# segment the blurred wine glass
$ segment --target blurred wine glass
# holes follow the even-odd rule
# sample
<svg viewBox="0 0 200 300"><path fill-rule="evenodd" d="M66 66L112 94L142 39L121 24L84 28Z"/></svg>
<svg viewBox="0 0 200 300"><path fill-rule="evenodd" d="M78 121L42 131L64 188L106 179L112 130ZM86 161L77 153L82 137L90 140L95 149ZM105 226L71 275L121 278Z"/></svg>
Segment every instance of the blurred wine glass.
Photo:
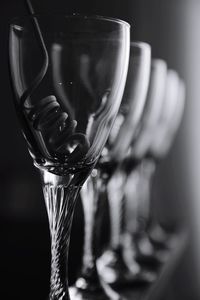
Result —
<svg viewBox="0 0 200 300"><path fill-rule="evenodd" d="M169 258L170 252L168 249L172 241L164 230L151 217L152 204L151 199L151 191L152 181L158 162L165 158L171 146L179 128L183 113L185 97L185 90L183 82L175 71L168 70L166 80L165 91L159 116L155 125L150 132L150 143L144 152L143 158L137 168L130 173L125 190L126 208L126 236L128 241L126 249L125 257L128 258L128 263L130 263L131 259L140 263L143 267L146 266L150 267L156 270ZM136 155L140 156L141 151L139 147L136 147ZM135 188L133 191L133 184Z"/></svg>
<svg viewBox="0 0 200 300"><path fill-rule="evenodd" d="M159 117L164 92L167 68L165 62L161 60L153 60L151 66L150 80L144 109L137 134L130 145L129 151L117 171L108 185L108 198L111 204L110 214L111 216L111 227L113 230L111 233L111 241L109 249L102 256L99 263L104 280L116 289L123 289L132 286L133 284L144 284L153 282L155 279L155 274L146 269L142 268L133 257L132 247L130 253L129 240L129 231L133 232L133 227L135 231L135 223L134 214L136 213L134 205L137 201L134 197L139 196L134 193L137 189L137 179L134 172L142 159L149 145L152 131ZM127 200L125 194L130 191L130 194ZM134 180L130 177L134 174ZM129 209L129 202L126 201L131 201ZM128 189L128 184L130 184L130 188Z"/></svg>
<svg viewBox="0 0 200 300"><path fill-rule="evenodd" d="M151 49L148 44L140 42L132 42L130 48L130 55L127 79L125 89L121 106L108 140L95 169L83 187L81 194L83 206L85 222L85 237L82 269L75 284L72 288L74 295L74 299L101 299L120 298L120 295L117 294L107 286L98 273L96 262L99 255L99 246L98 239L103 219L102 208L105 200L107 184L123 159L138 129L138 127L143 111L146 99L146 95L148 87L150 71Z"/></svg>

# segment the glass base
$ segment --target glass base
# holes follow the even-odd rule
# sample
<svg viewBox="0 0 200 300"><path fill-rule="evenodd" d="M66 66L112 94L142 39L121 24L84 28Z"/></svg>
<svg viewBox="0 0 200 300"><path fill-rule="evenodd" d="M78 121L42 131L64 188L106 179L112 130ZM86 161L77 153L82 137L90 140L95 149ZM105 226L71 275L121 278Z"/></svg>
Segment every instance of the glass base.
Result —
<svg viewBox="0 0 200 300"><path fill-rule="evenodd" d="M149 237L144 235L137 239L136 243L136 253L135 258L138 263L143 266L145 266L152 269L156 269L160 267L162 265L168 260L170 253L170 249L168 249L164 247L159 249L155 247L149 238Z"/></svg>
<svg viewBox="0 0 200 300"><path fill-rule="evenodd" d="M98 269L100 274L105 282L110 285L113 289L118 290L130 287L135 286L143 285L147 285L155 281L156 277L155 273L148 270L141 269L139 265L135 262L133 267L128 268L125 262L122 254L122 250L120 249L107 250L98 261Z"/></svg>
<svg viewBox="0 0 200 300"><path fill-rule="evenodd" d="M74 286L70 287L69 290L70 296L70 300L126 300L125 298L118 294L114 291L106 284L102 282L102 286L97 289L95 289L88 287L88 289L86 288L81 288Z"/></svg>
<svg viewBox="0 0 200 300"><path fill-rule="evenodd" d="M166 232L162 227L158 225L155 225L149 230L148 235L150 240L154 247L159 250L160 248L161 250L164 249L169 250L173 248L175 243L176 245L177 235L175 232Z"/></svg>

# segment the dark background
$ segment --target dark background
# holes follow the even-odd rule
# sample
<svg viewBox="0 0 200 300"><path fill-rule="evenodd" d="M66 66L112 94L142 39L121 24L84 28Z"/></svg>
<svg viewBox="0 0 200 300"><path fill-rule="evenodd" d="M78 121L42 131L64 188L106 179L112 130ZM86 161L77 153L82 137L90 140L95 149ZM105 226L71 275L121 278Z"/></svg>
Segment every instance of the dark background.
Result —
<svg viewBox="0 0 200 300"><path fill-rule="evenodd" d="M36 13L53 12L80 13L104 15L120 18L129 22L132 26L131 37L135 40L145 41L151 44L153 57L166 59L169 67L175 69L186 82L187 91L186 108L183 122L175 143L170 153L160 166L156 176L155 185L159 201L155 200L160 221L170 224L184 223L190 230L190 237L187 248L174 274L166 286L160 299L165 300L198 300L200 295L198 285L200 271L200 261L198 255L200 235L199 228L200 202L200 189L199 184L200 172L199 168L200 164L199 157L200 150L199 135L199 121L200 106L199 102L200 62L200 2L193 0L188 1L180 0L103 0L99 1L85 0L64 1L60 0L32 0ZM49 283L50 245L47 217L37 170L33 166L32 161L29 155L17 121L12 100L12 95L9 81L8 62L8 34L9 22L14 16L27 14L23 0L1 0L0 5L0 77L1 95L0 118L0 274L0 297L5 300L13 299L18 300L29 299L40 300L47 299ZM83 235L82 229L83 219L80 201L78 201L74 222L70 252L70 282L75 279L77 269L80 264Z"/></svg>

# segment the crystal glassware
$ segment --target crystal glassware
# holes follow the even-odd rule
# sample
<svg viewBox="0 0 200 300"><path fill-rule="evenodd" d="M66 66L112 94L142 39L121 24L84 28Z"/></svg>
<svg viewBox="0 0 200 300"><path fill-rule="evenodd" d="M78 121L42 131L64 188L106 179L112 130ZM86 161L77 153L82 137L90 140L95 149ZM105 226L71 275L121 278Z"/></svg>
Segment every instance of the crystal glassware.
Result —
<svg viewBox="0 0 200 300"><path fill-rule="evenodd" d="M161 161L163 161L169 152L173 144L175 139L182 120L184 111L185 103L185 85L182 79L178 75L175 71L171 70L169 72L169 77L171 77L171 92L176 97L176 101L172 101L171 105L171 109L165 109L166 113L166 117L163 115L162 119L160 119L161 125L158 130L157 128L158 133L153 138L149 151L147 162L154 165L154 171L151 175L150 181L152 181L152 178L157 168ZM151 189L149 189L149 197L147 194L147 198L149 198L150 210L149 216L151 219L148 230L151 243L158 249L167 250L174 246L174 243L176 243L176 233L174 237L172 232L167 232L156 220L156 216L154 215L153 208L150 195L151 193ZM182 230L181 228L177 228L177 231ZM175 228L174 234L176 230Z"/></svg>
<svg viewBox="0 0 200 300"><path fill-rule="evenodd" d="M126 226L126 231L129 237L129 245L127 248L127 253L129 253L129 257L134 257L134 261L136 260L144 266L147 265L152 268L156 269L164 263L170 254L169 251L165 251L164 242L170 243L166 238L166 234L158 224L156 224L152 217L151 189L152 181L158 162L163 159L167 155L175 137L182 118L184 108L185 90L183 82L175 71L168 70L166 78L165 90L159 115L156 122L149 132L150 142L143 153L144 154L140 164L137 169L133 170L128 179L126 189L126 203L127 207ZM141 152L139 147L135 155L139 156ZM134 181L137 185L137 189L133 190ZM134 192L135 197L132 196Z"/></svg>
<svg viewBox="0 0 200 300"><path fill-rule="evenodd" d="M48 216L51 240L51 271L49 299L54 300L69 299L67 265L71 226L77 195L82 186L99 158L119 108L122 97L127 75L130 46L130 28L129 24L121 20L98 16L72 15L35 15L15 19L10 26L9 45L9 58L11 79L16 109L27 144L35 166L39 169Z"/></svg>
<svg viewBox="0 0 200 300"><path fill-rule="evenodd" d="M83 265L80 275L75 284L76 294L83 298L85 296L97 299L96 291L98 291L99 299L105 299L112 298L114 295L99 275L97 269L97 259L100 253L99 248L98 237L100 233L101 223L103 218L102 211L102 207L105 200L107 184L111 178L113 173L124 158L124 153L126 153L133 138L136 133L145 103L149 80L151 55L151 49L148 44L140 42L132 42L130 48L130 56L127 80L124 94L121 106L110 135L108 141L95 170L89 178L81 193L85 218L85 243L83 257Z"/></svg>
<svg viewBox="0 0 200 300"><path fill-rule="evenodd" d="M103 299L121 298L108 287L99 275L97 268L97 260L100 254L98 238L101 230L101 226L103 219L103 214L102 214L106 193L107 184L111 177L114 171L123 159L124 155L128 149L133 138L136 133L145 103L149 80L151 55L151 49L148 44L140 42L132 42L130 48L130 58L127 79L125 89L121 106L110 135L99 161L95 169L92 174L88 179L82 190L81 194L84 212L85 224L85 237L83 259L83 263L82 268L74 287L72 287L74 299Z"/></svg>
<svg viewBox="0 0 200 300"><path fill-rule="evenodd" d="M152 136L154 133L162 110L166 86L167 74L167 66L165 61L158 59L152 59L151 76L147 104L143 117L141 128L131 154L129 160L133 159L137 162L136 166L128 169L125 190L125 208L126 206L125 215L125 234L124 232L125 240L125 257L129 266L133 266L135 269L136 257L136 248L138 244L137 242L146 228L146 220L149 216L149 205L148 200L146 197L149 188L151 175L154 171L154 165L149 160L149 164L146 163L144 169L144 161L152 140ZM143 242L142 247L146 249L152 248L151 244L147 243Z"/></svg>
<svg viewBox="0 0 200 300"><path fill-rule="evenodd" d="M161 60L153 60L151 64L150 80L144 110L141 119L139 129L135 138L132 142L129 151L125 157L119 168L108 185L108 198L111 205L111 222L113 230L111 236L111 244L109 250L105 252L101 259L102 270L103 276L105 281L110 283L115 289L123 289L132 286L133 284L144 284L153 282L155 279L155 274L141 267L133 257L133 248L130 252L129 229L133 234L133 227L135 230L135 221L134 217L136 208L133 203L137 203L137 194L135 194L138 179L135 173L137 166L149 143L149 133L158 118L165 86L166 72L167 68L165 62ZM115 188L119 185L119 181L122 182L120 191ZM130 195L125 195L131 191ZM129 207L129 198L130 200L130 210Z"/></svg>

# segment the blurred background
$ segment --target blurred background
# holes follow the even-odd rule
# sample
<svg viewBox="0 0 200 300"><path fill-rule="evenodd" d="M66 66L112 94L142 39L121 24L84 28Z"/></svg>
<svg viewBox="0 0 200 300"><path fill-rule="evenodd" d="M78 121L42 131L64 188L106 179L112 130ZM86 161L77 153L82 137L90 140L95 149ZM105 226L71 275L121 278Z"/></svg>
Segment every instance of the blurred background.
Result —
<svg viewBox="0 0 200 300"><path fill-rule="evenodd" d="M150 0L100 0L68 0L32 0L36 13L57 12L97 14L124 19L132 25L131 35L133 40L147 41L152 47L152 57L166 59L169 68L177 70L186 83L186 107L183 121L175 142L168 156L159 167L154 183L156 211L161 222L172 227L183 223L190 231L188 245L169 282L163 289L162 300L198 300L200 296L199 284L200 272L200 149L200 96L200 38L199 34L200 24L200 0ZM0 85L1 89L0 134L1 139L0 156L0 290L4 300L14 299L19 300L27 299L42 300L47 298L49 286L50 244L47 217L37 170L33 166L15 114L9 78L8 63L8 32L10 20L15 16L28 14L23 0L0 0ZM80 262L83 237L82 227L83 221L81 204L78 200L73 226L73 230L70 251L70 282L74 281Z"/></svg>

